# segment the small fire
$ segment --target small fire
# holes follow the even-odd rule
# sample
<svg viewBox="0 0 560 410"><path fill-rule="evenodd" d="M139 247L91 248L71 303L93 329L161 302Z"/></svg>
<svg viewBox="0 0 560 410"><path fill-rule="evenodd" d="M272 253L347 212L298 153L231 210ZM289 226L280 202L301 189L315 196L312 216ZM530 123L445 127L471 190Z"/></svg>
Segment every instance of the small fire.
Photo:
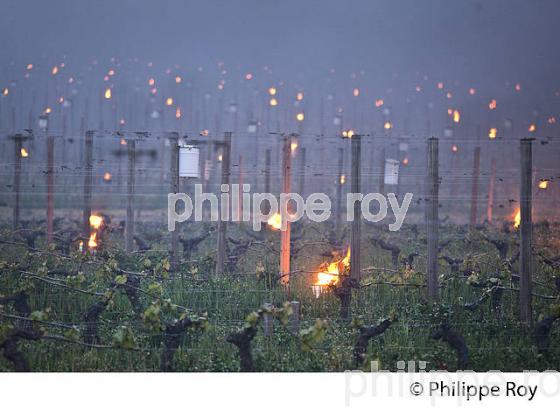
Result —
<svg viewBox="0 0 560 410"><path fill-rule="evenodd" d="M182 115L181 109L182 108L178 107L176 109L175 115L176 119L180 119Z"/></svg>
<svg viewBox="0 0 560 410"><path fill-rule="evenodd" d="M172 100L174 99L170 97L166 99L166 105L169 106L173 105L174 100Z"/></svg>
<svg viewBox="0 0 560 410"><path fill-rule="evenodd" d="M494 99L493 99L489 102L488 106L490 110L493 110L497 108L497 101Z"/></svg>
<svg viewBox="0 0 560 410"><path fill-rule="evenodd" d="M299 112L301 113L297 113L296 118L297 121L302 122L305 118L305 116L303 112Z"/></svg>
<svg viewBox="0 0 560 410"><path fill-rule="evenodd" d="M90 225L93 229L97 230L102 226L103 222L103 217L99 215L96 215L92 214L91 216L90 214L89 221Z"/></svg>
<svg viewBox="0 0 560 410"><path fill-rule="evenodd" d="M302 92L298 92L296 96L296 100L298 101L302 101L304 98L304 93Z"/></svg>
<svg viewBox="0 0 560 410"><path fill-rule="evenodd" d="M276 95L277 91L278 90L274 87L270 87L268 90L269 95L273 96Z"/></svg>
<svg viewBox="0 0 560 410"><path fill-rule="evenodd" d="M453 113L453 122L455 123L459 123L460 121L460 112L458 110L454 110Z"/></svg>
<svg viewBox="0 0 560 410"><path fill-rule="evenodd" d="M111 99L112 97L112 93L111 88L107 88L104 95L105 99Z"/></svg>
<svg viewBox="0 0 560 410"><path fill-rule="evenodd" d="M296 141L292 141L290 147L292 155L296 150L298 147L298 143Z"/></svg>
<svg viewBox="0 0 560 410"><path fill-rule="evenodd" d="M275 213L267 220L267 224L273 229L276 230L280 230L281 228L281 216L279 213Z"/></svg>
<svg viewBox="0 0 560 410"><path fill-rule="evenodd" d="M322 270L317 275L317 280L315 283L315 285L323 286L334 285L338 283L340 274L350 266L350 259L351 251L350 253L350 246L347 251L346 256L342 259L326 264L322 265Z"/></svg>
<svg viewBox="0 0 560 410"><path fill-rule="evenodd" d="M513 220L514 224L514 228L518 228L520 225L521 220L521 216L520 209L517 209L517 210L514 215Z"/></svg>
<svg viewBox="0 0 560 410"><path fill-rule="evenodd" d="M277 106L278 104L278 102L276 98L271 98L269 102L270 106Z"/></svg>
<svg viewBox="0 0 560 410"><path fill-rule="evenodd" d="M528 129L528 131L532 133L536 131L536 126L535 124L531 124Z"/></svg>
<svg viewBox="0 0 560 410"><path fill-rule="evenodd" d="M384 105L384 100L382 99L379 99L375 100L375 107L379 108L380 107Z"/></svg>
<svg viewBox="0 0 560 410"><path fill-rule="evenodd" d="M538 185L538 187L541 189L546 190L548 187L548 183L549 181L545 179L541 179Z"/></svg>
<svg viewBox="0 0 560 410"><path fill-rule="evenodd" d="M344 184L346 180L346 176L343 174L341 175L340 176L340 185L343 185Z"/></svg>
<svg viewBox="0 0 560 410"><path fill-rule="evenodd" d="M92 232L88 241L88 247L89 249L93 249L97 248L98 244L97 243L97 232Z"/></svg>
<svg viewBox="0 0 560 410"><path fill-rule="evenodd" d="M20 153L22 158L27 158L29 156L28 152L25 148L21 148L21 149Z"/></svg>
<svg viewBox="0 0 560 410"><path fill-rule="evenodd" d="M491 128L489 131L488 137L491 139L495 139L497 135L497 128Z"/></svg>
<svg viewBox="0 0 560 410"><path fill-rule="evenodd" d="M393 128L393 126L391 122L390 121L386 121L384 124L384 128L385 130L389 130Z"/></svg>
<svg viewBox="0 0 560 410"><path fill-rule="evenodd" d="M106 182L110 182L112 180L112 176L110 172L105 172L103 176L103 180ZM90 224L91 222L91 217L90 219Z"/></svg>

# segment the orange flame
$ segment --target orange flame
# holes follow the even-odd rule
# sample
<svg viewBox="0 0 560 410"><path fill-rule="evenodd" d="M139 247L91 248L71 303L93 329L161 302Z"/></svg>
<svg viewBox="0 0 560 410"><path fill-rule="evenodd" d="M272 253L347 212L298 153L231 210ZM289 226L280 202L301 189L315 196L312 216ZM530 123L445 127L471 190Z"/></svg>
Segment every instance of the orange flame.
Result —
<svg viewBox="0 0 560 410"><path fill-rule="evenodd" d="M89 220L90 226L95 229L97 230L98 229L102 226L103 222L103 217L99 215L90 215Z"/></svg>
<svg viewBox="0 0 560 410"><path fill-rule="evenodd" d="M275 213L267 220L267 224L273 229L276 230L280 230L281 228L281 216L279 213Z"/></svg>
<svg viewBox="0 0 560 410"><path fill-rule="evenodd" d="M21 148L20 153L22 158L27 158L29 156L28 152L25 148Z"/></svg>
<svg viewBox="0 0 560 410"><path fill-rule="evenodd" d="M539 188L545 190L548 188L548 180L544 179L540 181L538 185Z"/></svg>
<svg viewBox="0 0 560 410"><path fill-rule="evenodd" d="M518 228L520 225L521 220L521 216L520 209L517 209L514 215L513 220L514 224L514 228Z"/></svg>
<svg viewBox="0 0 560 410"><path fill-rule="evenodd" d="M314 284L320 286L335 285L339 280L339 276L341 272L342 272L350 266L350 259L351 251L350 253L350 246L347 251L346 255L343 259L332 262L327 264L326 267L324 264L324 269L317 274L317 280Z"/></svg>
<svg viewBox="0 0 560 410"><path fill-rule="evenodd" d="M90 249L94 249L98 246L96 238L97 238L97 232L92 232L88 241L88 248Z"/></svg>

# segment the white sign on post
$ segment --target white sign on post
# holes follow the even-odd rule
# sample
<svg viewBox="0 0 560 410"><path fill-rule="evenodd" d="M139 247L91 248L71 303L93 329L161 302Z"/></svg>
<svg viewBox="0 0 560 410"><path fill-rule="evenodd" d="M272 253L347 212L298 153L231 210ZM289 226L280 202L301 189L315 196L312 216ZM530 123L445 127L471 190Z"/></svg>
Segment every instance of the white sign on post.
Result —
<svg viewBox="0 0 560 410"><path fill-rule="evenodd" d="M386 159L385 164L385 168L384 185L398 185L399 173L399 161L392 159Z"/></svg>
<svg viewBox="0 0 560 410"><path fill-rule="evenodd" d="M199 148L194 146L184 145L179 145L179 177L196 178L200 178L199 165L199 161L200 155Z"/></svg>

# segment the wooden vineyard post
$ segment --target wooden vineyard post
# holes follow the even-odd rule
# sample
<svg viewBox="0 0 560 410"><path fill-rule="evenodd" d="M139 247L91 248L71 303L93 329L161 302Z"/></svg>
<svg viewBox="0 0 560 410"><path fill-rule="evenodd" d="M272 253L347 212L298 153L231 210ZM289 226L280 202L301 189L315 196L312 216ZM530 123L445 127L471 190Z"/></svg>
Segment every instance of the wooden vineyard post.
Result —
<svg viewBox="0 0 560 410"><path fill-rule="evenodd" d="M171 184L171 193L179 193L179 156L178 133L174 132L170 134L169 138L171 149L170 162ZM178 229L176 228L171 233L171 240L170 263L172 271L173 273L177 268L178 240Z"/></svg>
<svg viewBox="0 0 560 410"><path fill-rule="evenodd" d="M125 252L132 252L134 245L134 225L135 221L134 210L135 175L136 171L135 169L136 165L136 152L135 148L136 144L136 139L129 139L127 142L128 166L127 193L127 204L125 228Z"/></svg>
<svg viewBox="0 0 560 410"><path fill-rule="evenodd" d="M271 168L271 150L266 148L265 155L265 164L264 179L265 177L264 184L264 193L271 193L271 174L270 176ZM270 213L270 205L269 201L266 201L264 206L263 213L268 214Z"/></svg>
<svg viewBox="0 0 560 410"><path fill-rule="evenodd" d="M428 191L426 201L427 246L427 287L429 300L438 300L438 233L439 217L438 213L439 193L439 171L438 148L438 139L434 137L428 138L428 154L427 185Z"/></svg>
<svg viewBox="0 0 560 410"><path fill-rule="evenodd" d="M286 286L289 286L290 272L290 255L291 251L290 246L290 222L286 220L286 228L281 231L280 269L279 276L280 283ZM284 135L282 154L282 193L286 194L291 192L291 144L292 136ZM288 211L288 209L280 209L281 218L284 218Z"/></svg>
<svg viewBox="0 0 560 410"><path fill-rule="evenodd" d="M473 169L471 193L470 216L470 224L471 228L475 228L477 221L477 215L478 211L477 207L478 203L479 180L480 166L480 157L481 149L478 143L474 150L473 165Z"/></svg>
<svg viewBox="0 0 560 410"><path fill-rule="evenodd" d="M219 220L218 218L217 241L217 249L215 273L219 275L224 273L224 269L226 256L226 246L227 224L227 216L222 215L220 208ZM222 162L222 167L221 184L229 186L230 172L230 164L231 142L232 132L225 132L225 139L223 147Z"/></svg>
<svg viewBox="0 0 560 410"><path fill-rule="evenodd" d="M520 276L520 320L529 327L532 323L532 275L533 271L532 262L532 143L533 139L529 138L525 138L521 140L521 181L520 204L520 225L519 229L520 237L520 258L519 262Z"/></svg>
<svg viewBox="0 0 560 410"><path fill-rule="evenodd" d="M85 175L84 186L83 220L83 234L87 241L90 236L90 225L89 221L91 214L92 187L93 179L93 139L94 131L87 131L85 137L85 156L84 171Z"/></svg>
<svg viewBox="0 0 560 410"><path fill-rule="evenodd" d="M54 136L50 135L47 135L46 144L47 142L47 208L46 212L47 226L47 243L50 244L53 242L53 232L54 204Z"/></svg>
<svg viewBox="0 0 560 410"><path fill-rule="evenodd" d="M291 300L290 305L292 309L292 313L289 318L289 328L291 333L295 335L299 334L300 324L300 302L298 301L292 301Z"/></svg>
<svg viewBox="0 0 560 410"><path fill-rule="evenodd" d="M492 223L493 218L494 198L495 187L496 171L496 160L493 156L491 160L490 178L488 184L488 192L487 215L487 219L488 223Z"/></svg>
<svg viewBox="0 0 560 410"><path fill-rule="evenodd" d="M361 234L361 201L354 201L353 208L352 233L351 240L350 273L352 278L359 281L361 277L361 254L360 250ZM361 193L361 135L354 135L351 140L352 156L351 187L351 193Z"/></svg>
<svg viewBox="0 0 560 410"><path fill-rule="evenodd" d="M14 181L12 189L14 194L13 217L13 229L15 230L19 227L20 207L21 181L21 172L22 164L21 153L23 145L23 136L19 134L13 136L14 142Z"/></svg>
<svg viewBox="0 0 560 410"><path fill-rule="evenodd" d="M299 191L298 189L299 194L303 197L305 197L305 181L306 159L306 148L302 147L300 150L299 155L300 156L299 160Z"/></svg>
<svg viewBox="0 0 560 410"><path fill-rule="evenodd" d="M343 148L338 148L338 171L336 185L336 199L337 203L336 210L335 229L337 233L341 231L342 206L342 196L343 176L344 156L344 152Z"/></svg>

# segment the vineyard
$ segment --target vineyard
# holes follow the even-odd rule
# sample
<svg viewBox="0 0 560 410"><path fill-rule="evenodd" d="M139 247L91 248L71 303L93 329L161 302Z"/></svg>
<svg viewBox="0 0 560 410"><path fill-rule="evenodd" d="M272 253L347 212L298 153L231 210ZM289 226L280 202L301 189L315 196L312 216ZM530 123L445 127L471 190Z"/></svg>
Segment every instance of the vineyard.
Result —
<svg viewBox="0 0 560 410"><path fill-rule="evenodd" d="M466 369L483 370L555 369L560 365L559 332L553 324L560 317L558 264L553 255L560 239L560 226L543 222L535 227L535 247L538 251L533 287L535 324L531 329L518 322L518 238L513 225L498 229L482 225L474 229L445 223L441 228L439 265L441 301L433 304L426 299L425 251L426 237L418 225L408 224L398 233L389 232L384 225L367 224L362 230L364 266L361 281L352 285L351 318L341 318L342 285L329 285L317 295L310 284L322 260L335 260L345 252L345 245L321 226L308 223L294 224L293 267L289 296L277 280L278 252L278 232L268 228L257 237L241 224L230 230L227 270L222 276L215 276L214 232L207 222L189 225L189 231L199 234L179 237L184 249L178 269L171 269L165 238L168 233L149 224L138 224L138 250L124 253L122 229L105 215L98 220L100 249L83 253L77 248L80 220L57 220L55 242L47 246L41 227L30 223L14 232L4 225L1 238L2 370L71 371L337 371L368 368L375 359L383 369L396 370L398 361L424 361L427 369ZM343 267L342 278L349 273Z"/></svg>

